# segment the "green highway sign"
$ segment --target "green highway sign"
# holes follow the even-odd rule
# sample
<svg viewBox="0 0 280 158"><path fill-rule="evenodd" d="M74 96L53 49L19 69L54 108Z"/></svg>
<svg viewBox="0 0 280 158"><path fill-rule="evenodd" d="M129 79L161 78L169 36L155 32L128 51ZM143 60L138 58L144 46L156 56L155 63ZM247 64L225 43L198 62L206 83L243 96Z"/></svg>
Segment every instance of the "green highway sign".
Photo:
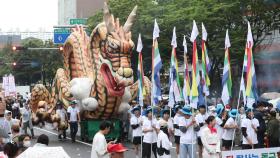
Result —
<svg viewBox="0 0 280 158"><path fill-rule="evenodd" d="M70 25L86 25L87 21L87 19L83 18L77 18L75 19L70 19Z"/></svg>

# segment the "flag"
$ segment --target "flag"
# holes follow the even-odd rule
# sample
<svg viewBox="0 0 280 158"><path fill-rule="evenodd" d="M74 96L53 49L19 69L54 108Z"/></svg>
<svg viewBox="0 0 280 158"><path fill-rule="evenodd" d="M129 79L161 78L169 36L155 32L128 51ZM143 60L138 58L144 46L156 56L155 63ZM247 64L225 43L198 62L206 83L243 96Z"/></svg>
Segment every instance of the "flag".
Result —
<svg viewBox="0 0 280 158"><path fill-rule="evenodd" d="M222 100L224 105L225 105L229 104L231 96L232 96L232 86L231 71L230 62L229 51L229 47L231 46L228 33L228 29L226 32L225 45L225 51L224 66L223 70L222 85L223 86L222 93Z"/></svg>
<svg viewBox="0 0 280 158"><path fill-rule="evenodd" d="M203 92L207 97L209 94L209 92L210 80L208 75L210 70L210 64L209 60L208 53L206 46L207 36L207 32L202 22L202 80L203 88Z"/></svg>
<svg viewBox="0 0 280 158"><path fill-rule="evenodd" d="M253 37L252 35L250 23L248 21L248 28L247 41L245 51L243 66L244 70L242 70L246 72L246 87L245 92L246 90L246 95L247 107L252 107L252 104L256 102L258 100L257 89L256 73L255 72L254 60L252 51L253 43Z"/></svg>
<svg viewBox="0 0 280 158"><path fill-rule="evenodd" d="M197 26L195 21L193 21L193 27L190 40L193 44L193 51L192 68L192 78L191 95L191 102L190 106L194 108L197 108L198 98L198 86L200 82L200 79L198 65L198 58L197 51L196 38L198 35L199 34Z"/></svg>
<svg viewBox="0 0 280 158"><path fill-rule="evenodd" d="M159 37L159 33L160 31L157 23L155 19L153 34L153 40L152 57L152 105L154 105L158 104L161 99L161 92L160 75L160 70L162 66L162 63L158 46L158 42L157 39Z"/></svg>
<svg viewBox="0 0 280 158"><path fill-rule="evenodd" d="M178 67L178 63L176 55L177 42L176 39L176 29L174 26L173 33L172 41L171 43L172 47L171 58L170 67L169 84L170 87L169 92L169 99L168 106L172 108L173 108L175 103L181 101L182 101L183 95L182 97L181 91L179 78Z"/></svg>
<svg viewBox="0 0 280 158"><path fill-rule="evenodd" d="M142 56L142 49L143 47L141 38L141 34L139 34L137 46L137 52L139 53L138 56L138 69L137 73L138 77L138 97L140 106L143 106L144 105L143 101L144 97L146 94L146 92L144 86L144 77L143 79L144 75L143 67Z"/></svg>
<svg viewBox="0 0 280 158"><path fill-rule="evenodd" d="M190 103L190 95L191 95L190 93L191 89L190 91L189 75L188 65L187 54L187 45L185 35L184 37L183 43L184 51L184 71L185 69L184 74L184 81L183 94L185 102L185 105L189 105Z"/></svg>

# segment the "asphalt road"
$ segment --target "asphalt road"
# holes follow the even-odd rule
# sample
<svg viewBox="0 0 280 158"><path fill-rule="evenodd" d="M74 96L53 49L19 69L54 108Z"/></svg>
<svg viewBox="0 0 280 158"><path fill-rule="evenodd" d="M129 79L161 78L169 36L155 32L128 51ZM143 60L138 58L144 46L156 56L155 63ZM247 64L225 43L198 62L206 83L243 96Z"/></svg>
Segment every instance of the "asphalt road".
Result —
<svg viewBox="0 0 280 158"><path fill-rule="evenodd" d="M58 141L57 131L52 129L53 128L49 125L47 125L43 128L34 127L35 137L36 138L41 134L45 134L49 137L50 141L49 146L62 146L67 153L71 158L90 158L92 145L91 144L80 141L80 139L77 140L76 143L72 143L69 137L69 130L67 131L67 135L68 139L64 141ZM133 151L132 144L130 143L125 143L125 146L129 149L125 154L125 158L135 158L135 155ZM172 149L171 156L175 158L175 149ZM32 139L32 144L34 144L36 143L36 139Z"/></svg>

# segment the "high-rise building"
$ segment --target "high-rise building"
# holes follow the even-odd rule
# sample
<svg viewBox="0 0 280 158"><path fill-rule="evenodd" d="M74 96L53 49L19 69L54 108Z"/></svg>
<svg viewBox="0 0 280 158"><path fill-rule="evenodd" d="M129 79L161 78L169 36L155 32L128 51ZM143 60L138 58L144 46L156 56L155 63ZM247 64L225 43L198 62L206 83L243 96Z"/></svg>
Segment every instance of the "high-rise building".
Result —
<svg viewBox="0 0 280 158"><path fill-rule="evenodd" d="M103 3L107 0L58 0L58 25L67 25L70 23L70 19L77 18L88 18L91 16L103 7Z"/></svg>

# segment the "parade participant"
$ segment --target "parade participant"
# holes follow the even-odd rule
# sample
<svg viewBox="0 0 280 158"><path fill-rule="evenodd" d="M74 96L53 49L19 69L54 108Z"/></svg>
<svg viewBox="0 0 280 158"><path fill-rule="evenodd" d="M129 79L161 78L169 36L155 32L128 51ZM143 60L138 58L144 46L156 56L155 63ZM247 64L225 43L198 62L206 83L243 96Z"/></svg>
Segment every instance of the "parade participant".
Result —
<svg viewBox="0 0 280 158"><path fill-rule="evenodd" d="M162 120L166 121L167 123L168 132L168 136L171 137L174 133L173 121L170 117L170 110L166 109L163 109L161 112L161 117L159 121Z"/></svg>
<svg viewBox="0 0 280 158"><path fill-rule="evenodd" d="M3 150L5 155L6 154L8 157L9 158L16 158L18 155L18 147L16 143L12 142L8 142L7 145L6 143Z"/></svg>
<svg viewBox="0 0 280 158"><path fill-rule="evenodd" d="M242 134L243 136L242 145L242 149L252 149L256 148L258 144L257 135L257 131L259 127L259 121L255 118L254 117L253 109L249 108L246 111L247 116L246 117L246 118L242 120L241 127Z"/></svg>
<svg viewBox="0 0 280 158"><path fill-rule="evenodd" d="M28 127L31 132L31 136L34 137L34 133L32 121L32 113L28 103L26 104L25 104L21 111L22 117L21 115L21 119L20 121L22 125L22 129L26 135L27 133L28 135L27 130Z"/></svg>
<svg viewBox="0 0 280 158"><path fill-rule="evenodd" d="M217 116L215 117L216 121L216 123L215 127L217 130L218 135L221 140L222 138L222 137L224 130L224 126L227 120L227 112L225 110L224 106L221 104L217 104L216 107L217 105L216 112Z"/></svg>
<svg viewBox="0 0 280 158"><path fill-rule="evenodd" d="M121 144L120 143L118 144L108 144L108 145L107 149L110 154L110 158L124 158L124 152L128 150L128 149Z"/></svg>
<svg viewBox="0 0 280 158"><path fill-rule="evenodd" d="M158 134L157 145L157 150L158 158L171 158L170 150L172 146L172 144L169 139L168 126L168 122L166 120L162 119L160 120L159 121L160 130Z"/></svg>
<svg viewBox="0 0 280 158"><path fill-rule="evenodd" d="M208 114L206 112L206 107L205 105L201 105L197 108L199 108L199 112L196 116L195 118L197 123L200 127L200 129L197 134L197 139L199 148L198 150L199 154L199 158L202 158L202 153L203 145L201 141L201 130L206 127L205 121L208 117Z"/></svg>
<svg viewBox="0 0 280 158"><path fill-rule="evenodd" d="M234 141L233 138L234 130L238 128L238 126L236 122L236 118L238 114L238 113L237 109L232 109L229 113L229 117L230 117L226 122L224 126L224 132L222 136L222 144L223 150L230 150L233 142Z"/></svg>
<svg viewBox="0 0 280 158"><path fill-rule="evenodd" d="M209 106L209 116L216 116L217 115L216 112L216 107L212 105L213 106Z"/></svg>
<svg viewBox="0 0 280 158"><path fill-rule="evenodd" d="M111 142L110 142L107 144L105 137L105 135L109 134L110 130L111 130L112 126L111 122L107 121L103 121L100 123L99 130L95 135L93 139L91 155L91 158L109 158L110 156L107 150L107 145L113 143Z"/></svg>
<svg viewBox="0 0 280 158"><path fill-rule="evenodd" d="M150 158L151 156L151 147L154 154L155 158L157 158L157 143L156 145L157 139L157 133L155 133L159 130L156 119L153 116L152 112L154 111L151 106L146 109L146 114L147 118L143 120L143 124L142 128L144 135L143 140L142 157L143 158Z"/></svg>
<svg viewBox="0 0 280 158"><path fill-rule="evenodd" d="M203 158L219 158L220 156L220 151L221 153L220 146L220 140L217 131L218 130L214 127L216 123L215 117L214 116L210 116L206 119L207 127L203 129L202 128L201 135L201 140L203 144Z"/></svg>
<svg viewBox="0 0 280 158"><path fill-rule="evenodd" d="M195 132L199 129L198 123L197 125L194 117L192 117L192 113L190 107L184 107L184 108L180 110L183 114L185 116L181 118L179 122L179 127L181 131L180 144L180 158L187 158L185 157L192 158L196 158L196 145L197 133ZM196 129L196 131L194 130Z"/></svg>
<svg viewBox="0 0 280 158"><path fill-rule="evenodd" d="M279 136L280 130L280 121L276 119L276 111L272 110L270 112L270 119L267 126L267 133L269 141L269 147L279 147L280 145L280 134Z"/></svg>
<svg viewBox="0 0 280 158"><path fill-rule="evenodd" d="M131 111L133 114L130 120L130 122L132 129L132 133L133 141L132 141L133 143L136 156L136 158L139 158L139 145L141 144L142 132L142 119L140 115L140 107L134 107Z"/></svg>
<svg viewBox="0 0 280 158"><path fill-rule="evenodd" d="M80 121L80 112L77 106L77 102L78 101L74 100L70 102L71 107L70 105L67 110L69 120L70 128L71 137L72 143L74 143L76 138L76 136L78 129L78 124Z"/></svg>
<svg viewBox="0 0 280 158"><path fill-rule="evenodd" d="M41 134L37 139L37 143L32 147L48 147L49 143L49 137L47 135L43 134Z"/></svg>
<svg viewBox="0 0 280 158"><path fill-rule="evenodd" d="M254 112L254 116L259 122L259 130L257 132L258 145L257 148L264 148L264 140L266 129L266 124L264 119L265 115L265 108L263 103L262 102L258 102L256 106L257 106L256 110Z"/></svg>
<svg viewBox="0 0 280 158"><path fill-rule="evenodd" d="M176 146L176 151L177 157L179 157L179 153L180 141L180 137L181 133L179 127L179 121L182 117L182 112L179 110L183 108L178 104L176 106L175 104L174 110L176 114L175 115L173 119L174 135L175 142Z"/></svg>
<svg viewBox="0 0 280 158"><path fill-rule="evenodd" d="M56 109L57 107L56 114L58 114L60 118L60 121L58 125L58 133L59 131L58 139L61 140L62 140L62 135L64 140L65 138L66 140L66 131L68 124L67 112L66 111L63 107L63 103L59 101L56 104Z"/></svg>

